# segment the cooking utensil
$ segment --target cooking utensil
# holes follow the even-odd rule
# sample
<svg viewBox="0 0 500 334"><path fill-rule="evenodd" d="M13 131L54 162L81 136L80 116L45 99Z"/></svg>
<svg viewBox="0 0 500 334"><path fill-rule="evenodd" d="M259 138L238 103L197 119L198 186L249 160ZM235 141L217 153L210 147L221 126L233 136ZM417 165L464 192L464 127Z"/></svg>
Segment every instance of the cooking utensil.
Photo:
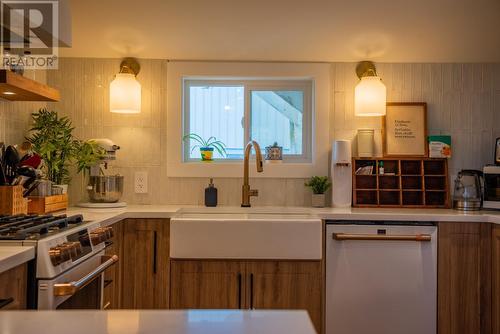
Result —
<svg viewBox="0 0 500 334"><path fill-rule="evenodd" d="M29 166L22 166L17 169L17 175L29 177L35 177L36 179L37 175L36 171L33 167Z"/></svg>
<svg viewBox="0 0 500 334"><path fill-rule="evenodd" d="M91 202L98 203L113 203L118 202L121 197L123 193L123 189L124 177L120 175L113 175L109 176L90 176L89 184L87 187L87 191Z"/></svg>
<svg viewBox="0 0 500 334"><path fill-rule="evenodd" d="M19 163L19 155L15 147L11 145L9 146L8 146L5 152L4 158L5 170L6 180L8 184L11 184L16 176L16 173L17 167Z"/></svg>
<svg viewBox="0 0 500 334"><path fill-rule="evenodd" d="M42 160L40 156L38 154L34 153L32 154L28 154L24 156L23 157L20 162L20 165L23 166L30 166L36 169L40 166Z"/></svg>
<svg viewBox="0 0 500 334"><path fill-rule="evenodd" d="M28 197L38 186L40 182L40 180L35 180L30 187L23 192L23 197Z"/></svg>

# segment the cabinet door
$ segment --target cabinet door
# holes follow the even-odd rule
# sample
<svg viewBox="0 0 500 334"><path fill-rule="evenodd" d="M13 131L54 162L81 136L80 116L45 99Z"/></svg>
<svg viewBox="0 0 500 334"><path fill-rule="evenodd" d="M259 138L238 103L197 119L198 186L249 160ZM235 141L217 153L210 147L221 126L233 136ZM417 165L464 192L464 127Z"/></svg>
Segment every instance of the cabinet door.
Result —
<svg viewBox="0 0 500 334"><path fill-rule="evenodd" d="M247 280L248 306L252 309L302 309L307 310L318 333L321 333L322 283L321 261L269 261L252 261L247 263Z"/></svg>
<svg viewBox="0 0 500 334"><path fill-rule="evenodd" d="M236 309L243 308L245 304L244 295L244 280L245 266L244 262L227 260L171 260L171 308L182 309Z"/></svg>
<svg viewBox="0 0 500 334"><path fill-rule="evenodd" d="M493 270L492 280L493 284L492 288L493 304L492 320L493 324L493 333L500 333L500 226L496 226L493 230L492 246L493 252L493 260L492 262L493 266L492 270Z"/></svg>
<svg viewBox="0 0 500 334"><path fill-rule="evenodd" d="M491 228L490 224L470 223L441 223L439 227L438 260L438 334L469 334L476 333L491 334Z"/></svg>
<svg viewBox="0 0 500 334"><path fill-rule="evenodd" d="M122 245L123 241L123 230L124 222L118 222L112 225L114 235L112 239L107 242L107 246L105 250L105 254L110 256L114 255L118 255L119 261L104 272L104 276L103 309L119 309L121 306L121 277L123 265L123 249Z"/></svg>
<svg viewBox="0 0 500 334"><path fill-rule="evenodd" d="M168 308L169 266L169 219L126 219L124 226L123 251L122 298L122 308L131 309L157 309Z"/></svg>
<svg viewBox="0 0 500 334"><path fill-rule="evenodd" d="M27 264L25 263L2 273L0 273L0 310L19 310L26 309L27 270Z"/></svg>

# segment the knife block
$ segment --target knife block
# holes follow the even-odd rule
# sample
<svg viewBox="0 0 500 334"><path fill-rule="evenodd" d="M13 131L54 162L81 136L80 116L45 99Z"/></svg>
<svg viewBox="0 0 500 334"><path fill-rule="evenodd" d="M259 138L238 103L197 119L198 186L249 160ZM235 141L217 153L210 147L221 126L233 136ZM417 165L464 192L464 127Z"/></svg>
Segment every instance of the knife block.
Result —
<svg viewBox="0 0 500 334"><path fill-rule="evenodd" d="M23 214L27 214L28 206L28 200L23 197L24 188L18 184L17 186L0 186L0 214L10 215Z"/></svg>

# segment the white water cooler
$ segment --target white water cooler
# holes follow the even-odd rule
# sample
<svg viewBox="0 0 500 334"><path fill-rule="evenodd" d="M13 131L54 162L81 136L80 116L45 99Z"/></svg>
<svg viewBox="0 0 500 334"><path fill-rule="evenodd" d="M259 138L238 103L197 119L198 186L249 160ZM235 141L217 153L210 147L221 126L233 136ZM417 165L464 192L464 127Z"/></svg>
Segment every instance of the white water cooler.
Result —
<svg viewBox="0 0 500 334"><path fill-rule="evenodd" d="M332 153L332 161L331 172L333 184L332 187L332 207L350 207L352 203L352 161L351 140L337 140L333 142Z"/></svg>

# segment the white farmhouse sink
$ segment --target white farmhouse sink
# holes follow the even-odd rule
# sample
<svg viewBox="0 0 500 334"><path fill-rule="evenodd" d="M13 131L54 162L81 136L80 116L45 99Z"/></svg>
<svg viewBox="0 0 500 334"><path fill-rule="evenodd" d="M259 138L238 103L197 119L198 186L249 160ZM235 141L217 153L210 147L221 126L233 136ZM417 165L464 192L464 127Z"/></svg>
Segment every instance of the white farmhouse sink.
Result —
<svg viewBox="0 0 500 334"><path fill-rule="evenodd" d="M294 212L265 212L251 209L231 210L222 210L182 211L175 217L171 218L170 231L170 254L171 258L201 259L285 259L318 260L322 258L322 224L320 219L306 213Z"/></svg>

